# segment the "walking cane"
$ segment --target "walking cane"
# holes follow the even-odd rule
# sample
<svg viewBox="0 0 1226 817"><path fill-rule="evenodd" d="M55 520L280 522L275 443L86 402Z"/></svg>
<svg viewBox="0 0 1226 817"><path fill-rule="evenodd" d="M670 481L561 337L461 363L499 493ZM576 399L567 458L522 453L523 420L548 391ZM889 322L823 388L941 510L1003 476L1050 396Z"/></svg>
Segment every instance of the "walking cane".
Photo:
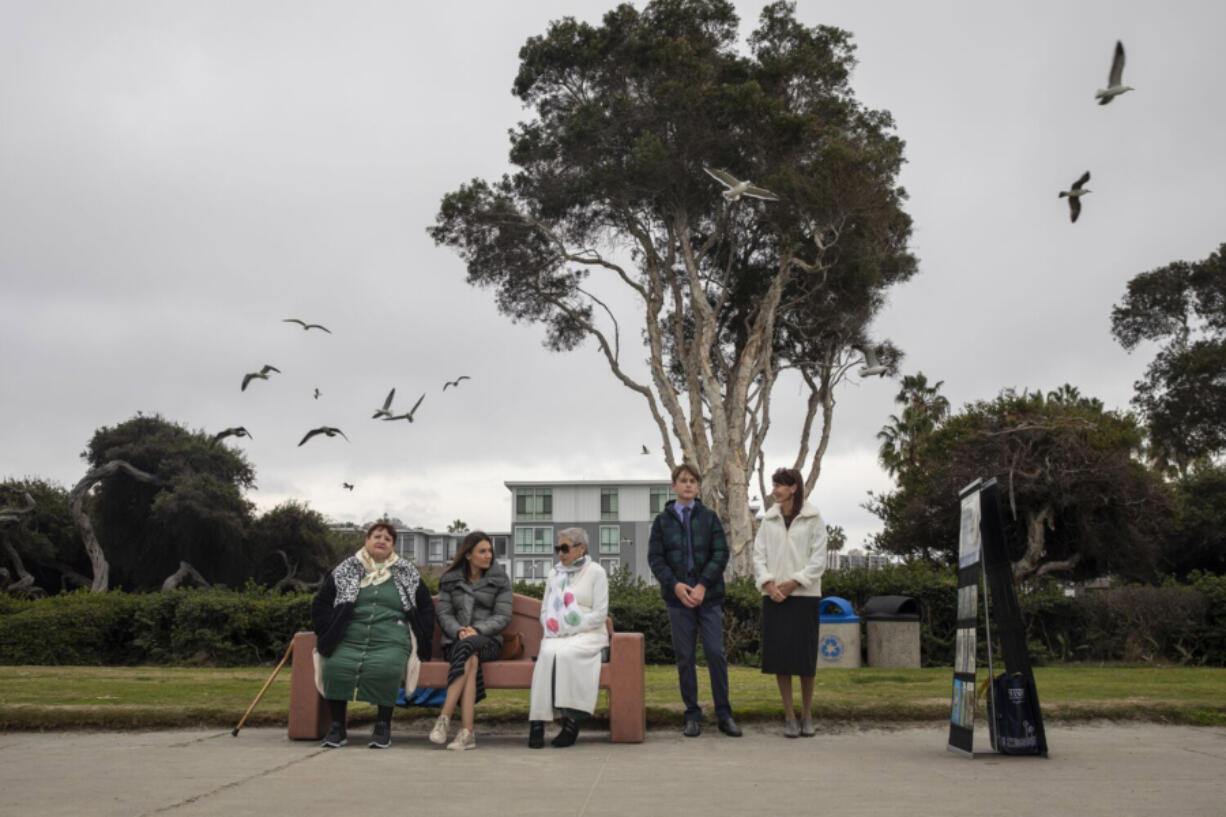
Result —
<svg viewBox="0 0 1226 817"><path fill-rule="evenodd" d="M292 639L290 645L280 662L273 671L255 698L249 706L232 732L232 736L238 736L239 732L243 726L248 717L254 709L289 658L293 649Z"/></svg>

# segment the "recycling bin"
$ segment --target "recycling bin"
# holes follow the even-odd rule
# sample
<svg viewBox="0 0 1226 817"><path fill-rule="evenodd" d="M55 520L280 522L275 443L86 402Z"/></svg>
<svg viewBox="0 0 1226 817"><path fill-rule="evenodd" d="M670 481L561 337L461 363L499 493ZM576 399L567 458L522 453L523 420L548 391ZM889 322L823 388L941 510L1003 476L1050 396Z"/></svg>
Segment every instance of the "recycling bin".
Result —
<svg viewBox="0 0 1226 817"><path fill-rule="evenodd" d="M856 616L850 603L845 599L835 596L822 598L819 604L819 635L818 668L857 668L862 665L861 654L860 618Z"/></svg>
<svg viewBox="0 0 1226 817"><path fill-rule="evenodd" d="M874 596L867 600L862 611L866 626L868 666L890 668L919 668L921 664L919 612L916 599L904 596Z"/></svg>

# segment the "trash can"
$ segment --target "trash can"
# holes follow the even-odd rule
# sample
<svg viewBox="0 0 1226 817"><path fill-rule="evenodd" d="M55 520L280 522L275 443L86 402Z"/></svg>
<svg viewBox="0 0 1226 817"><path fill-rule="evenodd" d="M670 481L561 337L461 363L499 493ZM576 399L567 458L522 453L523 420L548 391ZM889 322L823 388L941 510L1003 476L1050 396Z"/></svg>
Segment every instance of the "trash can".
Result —
<svg viewBox="0 0 1226 817"><path fill-rule="evenodd" d="M862 612L866 623L868 666L891 668L917 668L921 667L919 613L916 599L904 596L878 596L867 599Z"/></svg>
<svg viewBox="0 0 1226 817"><path fill-rule="evenodd" d="M819 604L819 639L818 668L857 668L862 665L861 658L860 618L854 614L851 604L845 599L835 596L822 598Z"/></svg>

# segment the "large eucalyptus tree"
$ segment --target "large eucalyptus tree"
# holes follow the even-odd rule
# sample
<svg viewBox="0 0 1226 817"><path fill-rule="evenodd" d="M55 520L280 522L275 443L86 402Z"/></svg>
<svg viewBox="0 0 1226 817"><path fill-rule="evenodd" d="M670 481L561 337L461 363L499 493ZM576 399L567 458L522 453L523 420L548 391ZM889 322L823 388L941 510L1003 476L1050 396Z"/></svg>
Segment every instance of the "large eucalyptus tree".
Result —
<svg viewBox="0 0 1226 817"><path fill-rule="evenodd" d="M615 378L642 397L660 433L667 466L689 460L704 473L704 501L718 511L730 534L735 568L745 570L752 529L748 490L755 466L763 492L762 449L771 426L771 391L782 371L796 369L808 389L807 411L794 458L812 489L830 438L835 388L859 359L852 346L867 342L867 328L889 287L912 276L916 262L906 249L911 227L897 179L904 152L888 112L869 110L856 99L849 82L854 50L848 31L801 24L791 3L766 5L745 49L738 47L738 22L732 4L721 0L655 0L639 11L627 4L614 8L598 27L565 18L525 44L513 91L535 114L510 132L512 173L492 182L477 178L444 197L430 236L462 255L471 285L491 288L504 315L545 325L547 348L563 352L590 340L597 345ZM704 168L719 169L774 192L779 201L727 200ZM638 308L620 315L608 293L613 285L628 288ZM886 346L882 357L894 364L898 352Z"/></svg>

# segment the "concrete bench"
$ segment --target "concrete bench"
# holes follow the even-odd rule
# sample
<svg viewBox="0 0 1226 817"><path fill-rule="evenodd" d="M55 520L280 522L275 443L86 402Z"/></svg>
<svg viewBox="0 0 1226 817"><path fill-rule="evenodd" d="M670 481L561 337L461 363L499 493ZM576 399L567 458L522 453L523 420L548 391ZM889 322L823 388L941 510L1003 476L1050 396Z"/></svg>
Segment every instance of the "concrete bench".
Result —
<svg viewBox="0 0 1226 817"><path fill-rule="evenodd" d="M599 686L609 691L609 717L611 742L640 743L645 739L645 641L643 633L616 633L609 618L606 622L610 635L609 660L601 666ZM294 637L288 735L290 739L319 740L325 734L329 721L326 703L315 687L313 653L316 643L315 633L298 632ZM542 638L542 629L539 618L541 601L531 597L514 594L512 619L505 632L519 632L524 645L524 653L518 659L487 662L482 667L486 689L528 689ZM445 687L449 664L442 658L441 633L436 622L430 661L421 665L419 687Z"/></svg>

